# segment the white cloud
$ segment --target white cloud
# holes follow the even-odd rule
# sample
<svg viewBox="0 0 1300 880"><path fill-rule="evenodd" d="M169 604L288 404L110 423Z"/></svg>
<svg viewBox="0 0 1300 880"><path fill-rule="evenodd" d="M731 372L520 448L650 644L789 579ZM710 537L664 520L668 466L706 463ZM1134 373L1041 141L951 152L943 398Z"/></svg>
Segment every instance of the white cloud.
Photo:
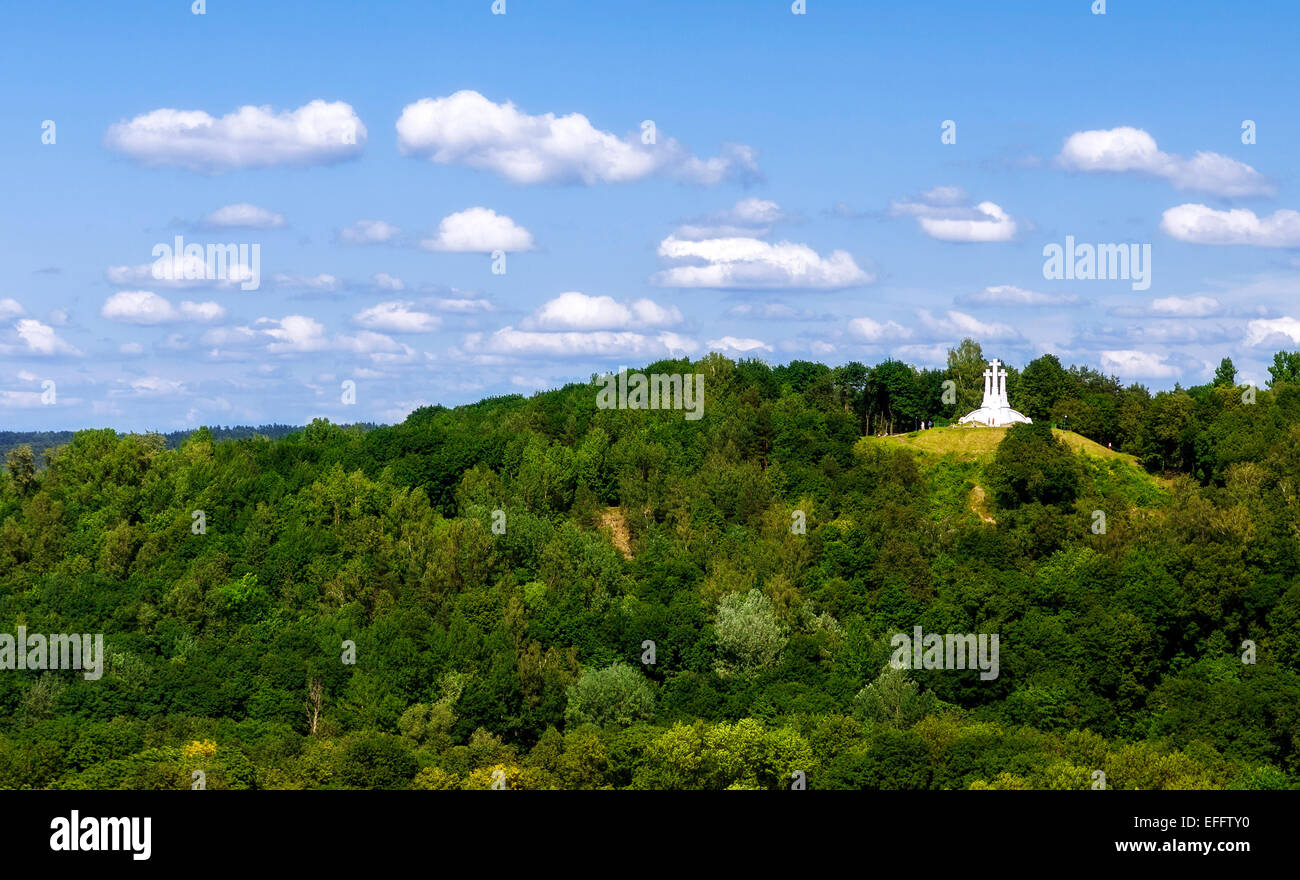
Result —
<svg viewBox="0 0 1300 880"><path fill-rule="evenodd" d="M1160 151L1153 137L1143 130L1125 126L1112 129L1075 132L1066 139L1056 162L1063 168L1082 172L1141 173L1165 179L1179 190L1197 190L1225 197L1272 195L1276 188L1267 178L1248 165L1217 153L1199 151L1190 159Z"/></svg>
<svg viewBox="0 0 1300 880"><path fill-rule="evenodd" d="M1164 358L1153 354L1134 350L1106 350L1101 352L1102 367L1106 371L1125 379L1142 378L1171 378L1176 376L1179 370L1166 363Z"/></svg>
<svg viewBox="0 0 1300 880"><path fill-rule="evenodd" d="M318 99L291 111L274 112L269 106L245 106L217 119L205 112L162 108L110 126L105 137L105 145L148 166L173 166L206 173L281 165L309 165L333 163L359 155L367 139L366 129L348 103L340 102L329 103Z"/></svg>
<svg viewBox="0 0 1300 880"><path fill-rule="evenodd" d="M249 203L236 203L219 208L204 216L200 222L201 226L209 228L240 228L267 229L282 228L286 223L284 215Z"/></svg>
<svg viewBox="0 0 1300 880"><path fill-rule="evenodd" d="M1268 342L1284 342L1288 344L1300 343L1300 320L1293 317L1286 316L1274 319L1259 319L1248 322L1245 340L1245 344L1249 346L1256 346Z"/></svg>
<svg viewBox="0 0 1300 880"><path fill-rule="evenodd" d="M124 355L131 356L138 356L144 354L144 348L140 343L134 342L128 342L119 345L119 352Z"/></svg>
<svg viewBox="0 0 1300 880"><path fill-rule="evenodd" d="M443 311L458 313L486 312L495 310L491 303L488 299L468 297L442 297L433 299L429 302L436 308Z"/></svg>
<svg viewBox="0 0 1300 880"><path fill-rule="evenodd" d="M673 233L677 238L694 240L736 237L762 237L769 233L773 224L783 219L785 215L778 203L751 197L738 200L732 208L707 216L695 222L679 226Z"/></svg>
<svg viewBox="0 0 1300 880"><path fill-rule="evenodd" d="M5 320L25 314L25 309L18 301L12 298L0 299L0 320Z"/></svg>
<svg viewBox="0 0 1300 880"><path fill-rule="evenodd" d="M1185 298L1171 297L1154 299L1151 303L1151 311L1157 314L1184 317L1204 317L1216 314L1221 309L1218 301L1210 297L1201 296Z"/></svg>
<svg viewBox="0 0 1300 880"><path fill-rule="evenodd" d="M475 91L463 90L446 97L422 99L404 108L396 124L399 148L404 155L425 157L436 163L461 165L494 172L520 185L550 182L614 183L636 180L658 173L695 183L713 184L729 177L752 175L757 171L752 148L730 144L719 158L698 159L677 141L656 132L656 144L643 144L640 130L621 138L609 132L596 129L585 116L575 113L559 117L553 114L531 115L522 112L511 102L497 104Z"/></svg>
<svg viewBox="0 0 1300 880"><path fill-rule="evenodd" d="M107 279L114 286L150 286L180 289L201 287L226 288L256 280L258 276L249 266L232 260L225 265L225 277L215 278L209 277L207 258L191 254L174 256L169 260L162 258L153 263L130 266L124 265L107 267L105 274ZM220 255L215 255L212 269L219 270Z"/></svg>
<svg viewBox="0 0 1300 880"><path fill-rule="evenodd" d="M847 251L835 250L824 258L807 245L783 241L774 244L756 239L739 237L687 241L671 235L660 243L659 256L675 261L692 260L704 265L678 265L658 273L651 280L661 286L697 288L780 289L837 289L873 283L874 276L862 270Z"/></svg>
<svg viewBox="0 0 1300 880"><path fill-rule="evenodd" d="M867 342L873 343L906 338L911 335L911 331L893 321L879 322L867 317L860 317L851 320L848 326L850 335Z"/></svg>
<svg viewBox="0 0 1300 880"><path fill-rule="evenodd" d="M966 205L966 193L957 186L940 186L923 193L919 199L912 201L895 201L891 203L891 213L896 216L913 216L926 234L938 240L954 242L1002 242L1012 240L1017 232L1017 222L999 206L991 201L984 201L972 207Z"/></svg>
<svg viewBox="0 0 1300 880"><path fill-rule="evenodd" d="M725 336L720 338L707 341L705 346L712 351L724 353L731 353L746 354L758 350L773 351L772 347L759 340L751 338L739 338L731 336Z"/></svg>
<svg viewBox="0 0 1300 880"><path fill-rule="evenodd" d="M160 377L145 377L130 382L130 387L139 394L154 396L174 395L185 391L185 386L181 381L165 379Z"/></svg>
<svg viewBox="0 0 1300 880"><path fill-rule="evenodd" d="M402 333L425 333L437 330L441 324L441 320L438 316L412 309L413 302L382 302L366 309L354 316L354 321L359 325L368 329Z"/></svg>
<svg viewBox="0 0 1300 880"><path fill-rule="evenodd" d="M484 207L474 207L452 214L442 219L437 234L421 242L421 248L432 251L489 253L495 251L527 251L533 249L533 237L528 230L516 224L511 218Z"/></svg>
<svg viewBox="0 0 1300 880"><path fill-rule="evenodd" d="M948 344L909 344L894 348L892 352L894 356L919 365L942 365L946 363L947 355L949 348Z"/></svg>
<svg viewBox="0 0 1300 880"><path fill-rule="evenodd" d="M255 323L263 333L274 341L267 345L267 350L273 353L286 353L320 351L328 347L324 325L308 316L298 315L290 315L280 319L259 318Z"/></svg>
<svg viewBox="0 0 1300 880"><path fill-rule="evenodd" d="M572 330L641 329L673 326L682 322L683 316L675 306L664 307L648 299L642 298L625 305L608 296L589 296L579 292L565 292L543 304L522 324L525 330Z"/></svg>
<svg viewBox="0 0 1300 880"><path fill-rule="evenodd" d="M179 308L174 307L169 301L149 291L121 291L107 297L100 311L101 316L109 320L140 325L150 325L186 321L212 321L225 316L225 309L215 302L182 302Z"/></svg>
<svg viewBox="0 0 1300 880"><path fill-rule="evenodd" d="M730 317L766 320L797 321L828 319L828 316L821 315L811 309L796 309L784 303L776 302L766 303L742 303L732 307L726 313Z"/></svg>
<svg viewBox="0 0 1300 880"><path fill-rule="evenodd" d="M7 408L34 408L44 404L42 393L33 391L18 391L0 390L0 407Z"/></svg>
<svg viewBox="0 0 1300 880"><path fill-rule="evenodd" d="M334 347L360 355L369 356L371 360L377 363L396 363L409 362L415 359L416 353L412 348L396 341L386 335L370 331L362 331L353 336L338 336L333 343Z"/></svg>
<svg viewBox="0 0 1300 880"><path fill-rule="evenodd" d="M1190 243L1218 245L1249 245L1265 247L1300 247L1300 212L1287 209L1278 210L1266 217L1259 217L1252 211L1245 209L1215 210L1204 205L1188 203L1166 210L1162 216L1161 229L1173 238Z"/></svg>
<svg viewBox="0 0 1300 880"><path fill-rule="evenodd" d="M941 319L934 317L929 310L920 310L916 313L924 325L934 333L954 337L970 337L980 340L1004 340L1020 338L1017 330L1009 325L995 322L983 322L968 314L952 310L946 311Z"/></svg>
<svg viewBox="0 0 1300 880"><path fill-rule="evenodd" d="M405 289L405 285L402 280L383 272L372 275L372 281L374 286L380 289L391 291L401 291Z"/></svg>
<svg viewBox="0 0 1300 880"><path fill-rule="evenodd" d="M240 350L262 346L270 354L296 354L322 352L346 352L367 357L375 363L408 363L418 358L416 351L384 334L365 328L354 335L328 335L325 326L313 318L302 315L289 315L282 318L261 317L250 326L216 328L204 334L200 342L209 349L209 356L215 358L249 359L249 352ZM388 328L395 328L400 318L389 313ZM383 313L379 312L372 326L384 326Z"/></svg>
<svg viewBox="0 0 1300 880"><path fill-rule="evenodd" d="M390 242L400 234L400 228L381 220L362 219L339 231L338 238L342 243L357 245L370 245Z"/></svg>
<svg viewBox="0 0 1300 880"><path fill-rule="evenodd" d="M40 355L80 355L81 352L57 336L53 328L34 319L22 319L16 322L13 329L23 344L23 348L5 345L2 349L10 353L23 352Z"/></svg>
<svg viewBox="0 0 1300 880"><path fill-rule="evenodd" d="M959 299L962 304L1013 307L1033 307L1072 306L1080 304L1081 300L1077 296L1069 294L1053 294L1024 289L1011 285L986 286L982 291Z"/></svg>
<svg viewBox="0 0 1300 880"><path fill-rule="evenodd" d="M545 332L520 330L507 326L486 337L482 334L471 334L465 338L465 347L468 351L507 355L568 357L577 356L678 356L695 351L699 347L695 342L670 331L651 335L629 331Z"/></svg>
<svg viewBox="0 0 1300 880"><path fill-rule="evenodd" d="M277 287L289 289L300 289L323 292L339 291L342 287L341 281L335 276L325 273L314 275L305 275L285 273L276 273L272 279Z"/></svg>

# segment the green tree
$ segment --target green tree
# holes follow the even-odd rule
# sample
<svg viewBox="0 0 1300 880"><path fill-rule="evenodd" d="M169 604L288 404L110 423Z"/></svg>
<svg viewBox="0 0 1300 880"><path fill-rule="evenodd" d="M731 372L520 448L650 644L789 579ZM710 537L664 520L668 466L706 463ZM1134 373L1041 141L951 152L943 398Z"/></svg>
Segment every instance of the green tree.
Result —
<svg viewBox="0 0 1300 880"><path fill-rule="evenodd" d="M1215 386L1233 386L1236 382L1237 371L1230 358L1224 357L1215 372L1212 384Z"/></svg>
<svg viewBox="0 0 1300 880"><path fill-rule="evenodd" d="M25 495L30 494L37 484L35 460L31 445L23 444L10 449L6 456L7 471L21 494Z"/></svg>
<svg viewBox="0 0 1300 880"><path fill-rule="evenodd" d="M577 682L568 687L566 691L568 702L565 712L565 723L571 726L589 723L601 726L612 725L625 726L651 717L653 713L653 692L649 683L639 670L621 661L599 670L585 670Z"/></svg>
<svg viewBox="0 0 1300 880"><path fill-rule="evenodd" d="M779 658L788 638L788 628L781 623L771 600L758 589L752 589L747 593L733 593L722 598L718 606L715 628L719 648L722 655L718 662L718 672L724 676L736 673L749 674L773 667Z"/></svg>
<svg viewBox="0 0 1300 880"><path fill-rule="evenodd" d="M1274 356L1273 363L1269 367L1270 378L1269 387L1282 383L1295 383L1300 382L1300 352L1278 351Z"/></svg>
<svg viewBox="0 0 1300 880"><path fill-rule="evenodd" d="M965 338L954 348L949 350L947 356L947 372L946 379L953 381L956 387L956 401L949 413L949 417L959 417L977 408L982 400L983 392L983 380L982 375L987 366L987 361L982 351L980 344L969 338Z"/></svg>
<svg viewBox="0 0 1300 880"><path fill-rule="evenodd" d="M1074 383L1069 372L1064 369L1055 355L1046 354L1030 362L1020 375L1011 398L1012 406L1036 421L1048 420L1057 402L1072 395Z"/></svg>
<svg viewBox="0 0 1300 880"><path fill-rule="evenodd" d="M995 500L1002 508L1014 508L1030 502L1061 505L1071 503L1078 494L1081 480L1081 469L1071 450L1053 436L1050 427L1043 423L1023 424L1012 425L998 447L985 474Z"/></svg>

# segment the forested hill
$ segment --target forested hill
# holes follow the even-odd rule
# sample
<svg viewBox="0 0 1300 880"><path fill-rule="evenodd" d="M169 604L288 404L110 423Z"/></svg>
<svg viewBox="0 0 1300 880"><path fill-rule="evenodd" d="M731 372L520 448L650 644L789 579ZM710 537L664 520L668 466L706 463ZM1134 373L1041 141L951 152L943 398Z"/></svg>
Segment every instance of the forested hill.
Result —
<svg viewBox="0 0 1300 880"><path fill-rule="evenodd" d="M42 454L47 450L53 450L70 442L75 435L75 431L0 431L0 455L7 455L10 450L23 445L30 446L37 457L38 466L43 466ZM267 424L256 426L211 426L206 429L213 440L232 440L249 438L260 435L273 440L301 430L303 426L276 424ZM192 434L194 430L181 430L161 434L166 448L176 448ZM359 423L363 429L372 429L375 425L367 423Z"/></svg>
<svg viewBox="0 0 1300 880"><path fill-rule="evenodd" d="M703 374L704 414L597 408L598 383L414 412L400 425L364 430L318 422L285 437L220 440L202 429L172 449L158 436L79 431L42 472L22 448L11 451L0 499L0 632L104 633L103 677L26 669L0 673L0 787L189 788L193 771L204 770L208 787L627 788L865 788L1093 788L1101 771L1109 788L1288 788L1300 782L1300 379L1279 371L1271 388L1240 389L1225 366L1212 385L1155 394L1041 357L1010 380L1011 404L1039 421L1010 429L991 449L964 441L980 428L941 427L979 401L981 351L967 343L944 371L918 371L904 364L775 367L717 357L649 365L645 372ZM891 667L892 636L923 632L998 636L998 670ZM923 419L940 425L932 440L863 436L905 431ZM1075 433L1119 453L1104 456ZM959 398L942 402L949 379Z"/></svg>

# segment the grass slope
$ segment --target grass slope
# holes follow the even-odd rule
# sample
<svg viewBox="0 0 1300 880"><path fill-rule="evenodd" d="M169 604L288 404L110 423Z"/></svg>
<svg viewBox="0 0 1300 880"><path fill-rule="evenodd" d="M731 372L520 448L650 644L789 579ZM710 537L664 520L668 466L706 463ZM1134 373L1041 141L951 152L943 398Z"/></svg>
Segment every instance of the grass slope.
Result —
<svg viewBox="0 0 1300 880"><path fill-rule="evenodd" d="M962 459L980 459L991 456L1010 428L1006 427L989 428L966 426L953 426L882 437L864 437L863 441L886 443L906 447L926 455L942 456L952 454ZM1073 450L1096 458L1122 460L1136 467L1137 461L1134 456L1116 452L1076 433L1054 428L1052 433Z"/></svg>
<svg viewBox="0 0 1300 880"><path fill-rule="evenodd" d="M891 436L869 436L861 438L857 448L862 452L876 445L907 449L913 452L930 483L932 515L937 521L974 515L988 525L996 522L996 511L985 491L984 471L1009 428L985 428L965 426L951 426ZM1085 493L1092 501L1116 509L1149 509L1162 507L1167 497L1168 481L1149 474L1139 466L1134 456L1113 451L1074 432L1053 429L1053 434L1081 457L1084 468Z"/></svg>

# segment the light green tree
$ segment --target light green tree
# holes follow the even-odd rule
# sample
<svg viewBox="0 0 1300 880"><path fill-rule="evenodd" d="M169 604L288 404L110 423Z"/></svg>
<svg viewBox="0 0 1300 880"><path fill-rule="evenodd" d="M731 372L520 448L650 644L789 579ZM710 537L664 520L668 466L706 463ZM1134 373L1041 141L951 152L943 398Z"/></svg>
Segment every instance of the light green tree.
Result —
<svg viewBox="0 0 1300 880"><path fill-rule="evenodd" d="M649 683L639 670L624 662L616 662L605 669L584 671L579 680L567 688L568 703L565 713L566 723L571 726L587 723L601 725L627 725L636 721L649 718L653 712L653 693Z"/></svg>
<svg viewBox="0 0 1300 880"><path fill-rule="evenodd" d="M781 623L771 600L758 589L752 589L747 593L733 593L722 598L718 606L715 627L718 646L721 654L717 666L718 674L726 676L734 673L749 674L770 668L776 664L788 639L788 628Z"/></svg>

